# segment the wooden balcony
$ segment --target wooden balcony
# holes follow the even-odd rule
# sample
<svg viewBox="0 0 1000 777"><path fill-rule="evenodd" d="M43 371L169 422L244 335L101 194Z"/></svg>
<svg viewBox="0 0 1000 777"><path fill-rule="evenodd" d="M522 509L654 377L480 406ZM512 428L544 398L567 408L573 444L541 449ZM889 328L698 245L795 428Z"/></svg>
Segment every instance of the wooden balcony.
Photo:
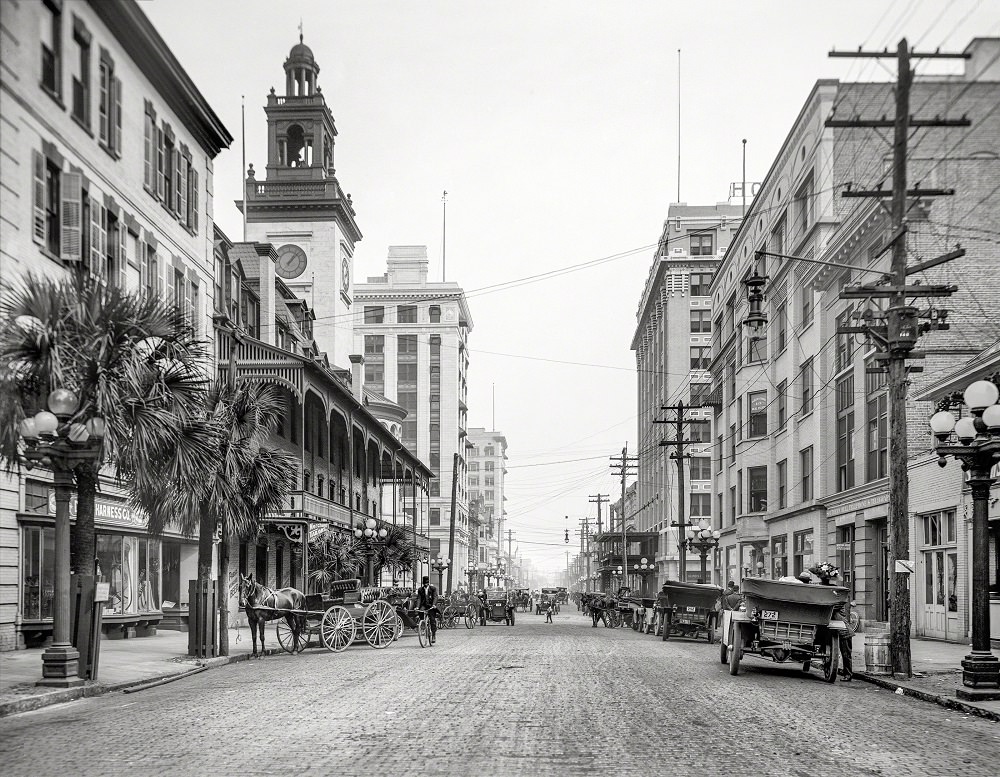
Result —
<svg viewBox="0 0 1000 777"><path fill-rule="evenodd" d="M346 529L350 527L350 512L348 507L309 492L301 491L294 491L289 494L287 508L281 512L283 517L294 518L327 523Z"/></svg>

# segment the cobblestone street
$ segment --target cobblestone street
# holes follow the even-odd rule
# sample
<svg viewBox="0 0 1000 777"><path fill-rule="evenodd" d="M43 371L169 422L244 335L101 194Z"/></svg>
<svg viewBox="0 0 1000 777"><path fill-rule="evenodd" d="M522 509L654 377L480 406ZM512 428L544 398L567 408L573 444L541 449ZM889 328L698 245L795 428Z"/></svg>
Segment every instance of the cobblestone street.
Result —
<svg viewBox="0 0 1000 777"><path fill-rule="evenodd" d="M1000 758L1000 725L883 691L863 682L830 686L790 665L777 666L748 658L736 679L718 662L718 647L677 639L665 642L624 629L592 629L588 619L565 609L550 626L539 616L520 614L515 628L498 625L440 632L436 646L422 650L411 636L380 652L359 645L338 656L314 649L297 656L280 655L217 669L139 693L88 699L0 720L0 760L5 775L83 775L466 774L505 775L644 774L766 774L995 775Z"/></svg>

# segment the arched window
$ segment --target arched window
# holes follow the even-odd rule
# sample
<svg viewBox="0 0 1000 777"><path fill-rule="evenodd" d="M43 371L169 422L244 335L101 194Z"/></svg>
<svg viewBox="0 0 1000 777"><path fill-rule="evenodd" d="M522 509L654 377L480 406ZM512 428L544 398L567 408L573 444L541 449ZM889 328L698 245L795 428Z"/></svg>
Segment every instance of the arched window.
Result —
<svg viewBox="0 0 1000 777"><path fill-rule="evenodd" d="M322 497L323 493L324 479L322 475L317 475L317 495Z"/></svg>
<svg viewBox="0 0 1000 777"><path fill-rule="evenodd" d="M311 482L311 477L309 472L303 472L303 491L309 492L311 490L310 486Z"/></svg>
<svg viewBox="0 0 1000 777"><path fill-rule="evenodd" d="M305 139L303 129L300 125L294 124L288 128L286 136L286 153L287 165L290 167L298 167L303 166L306 162L304 155Z"/></svg>

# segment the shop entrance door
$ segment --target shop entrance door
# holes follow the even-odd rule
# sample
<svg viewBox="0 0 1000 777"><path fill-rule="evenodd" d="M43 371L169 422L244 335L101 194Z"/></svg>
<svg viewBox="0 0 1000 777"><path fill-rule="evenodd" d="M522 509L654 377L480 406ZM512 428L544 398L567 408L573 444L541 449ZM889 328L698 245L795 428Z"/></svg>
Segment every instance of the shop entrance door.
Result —
<svg viewBox="0 0 1000 777"><path fill-rule="evenodd" d="M878 522L874 525L875 561L875 585L874 620L881 622L887 622L889 618L888 614L889 608L889 590L888 586L889 576L889 562L887 524L884 520Z"/></svg>
<svg viewBox="0 0 1000 777"><path fill-rule="evenodd" d="M957 575L957 552L953 550L931 550L923 552L924 589L922 607L922 627L921 631L924 636L941 639L954 639L959 636L958 619Z"/></svg>

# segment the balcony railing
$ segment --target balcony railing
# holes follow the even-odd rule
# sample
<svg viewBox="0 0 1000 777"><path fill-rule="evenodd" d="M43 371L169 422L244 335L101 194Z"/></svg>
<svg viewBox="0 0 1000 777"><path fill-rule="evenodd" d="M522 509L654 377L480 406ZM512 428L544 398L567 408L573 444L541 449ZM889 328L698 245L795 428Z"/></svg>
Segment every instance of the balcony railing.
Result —
<svg viewBox="0 0 1000 777"><path fill-rule="evenodd" d="M350 528L350 512L347 506L332 501L309 492L299 491L289 493L288 506L284 513L291 516L330 523L343 528Z"/></svg>

